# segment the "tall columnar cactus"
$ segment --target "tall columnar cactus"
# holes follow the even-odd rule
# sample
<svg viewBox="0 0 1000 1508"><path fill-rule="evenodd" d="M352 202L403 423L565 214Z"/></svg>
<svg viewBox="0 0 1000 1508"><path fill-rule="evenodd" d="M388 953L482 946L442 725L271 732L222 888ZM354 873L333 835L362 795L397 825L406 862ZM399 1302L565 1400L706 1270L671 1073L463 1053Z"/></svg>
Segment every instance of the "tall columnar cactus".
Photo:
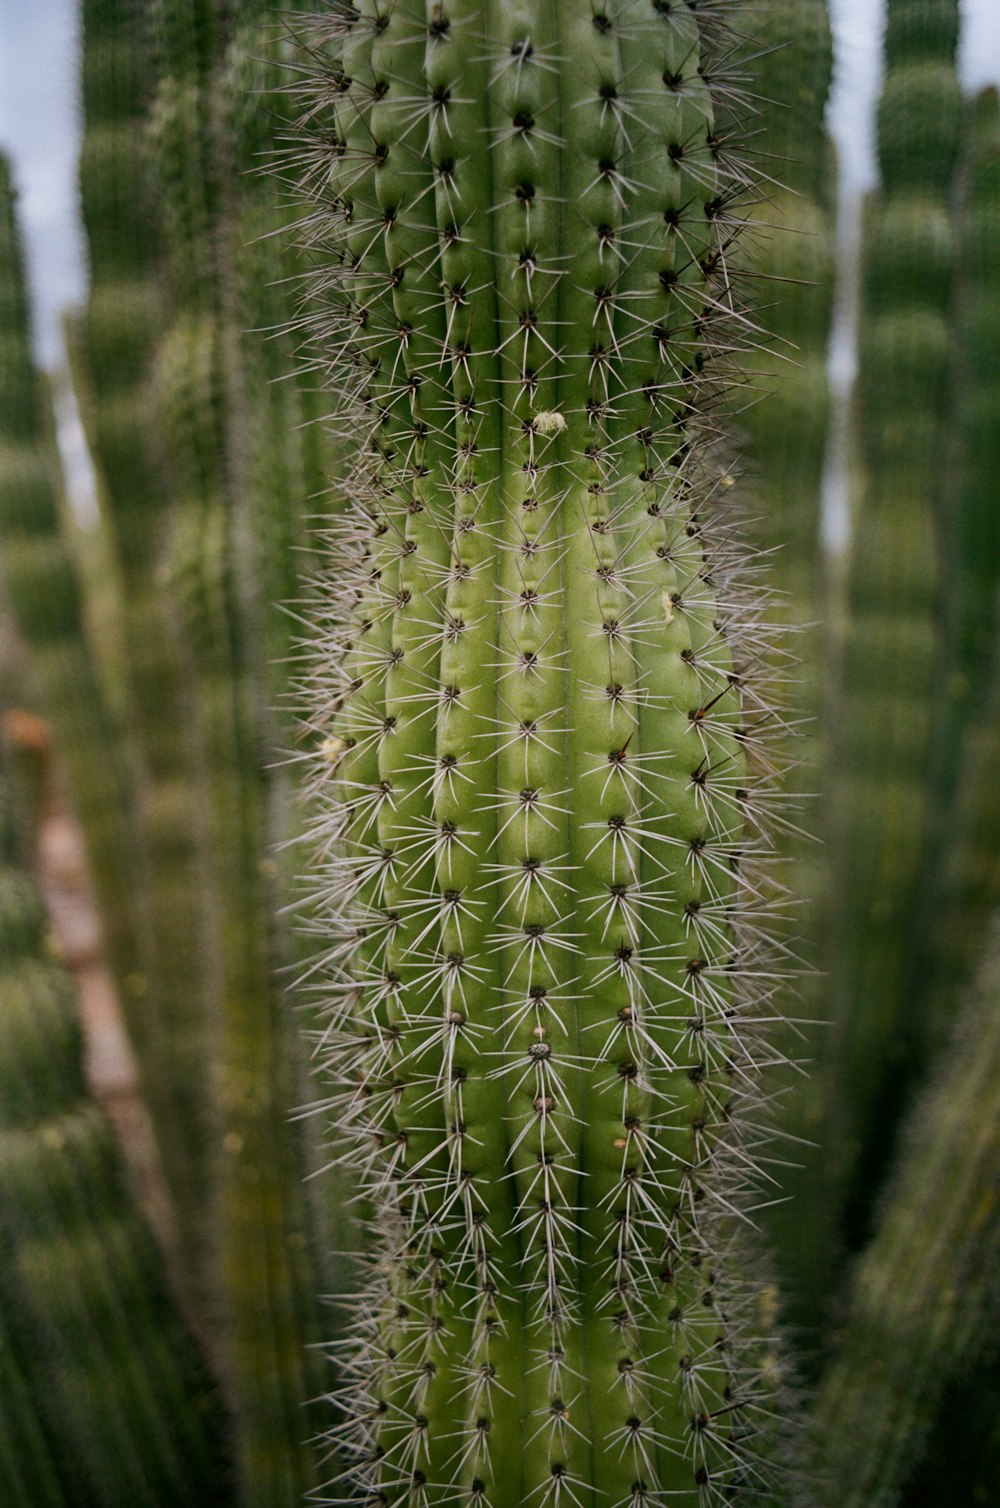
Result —
<svg viewBox="0 0 1000 1508"><path fill-rule="evenodd" d="M154 1505L227 1503L226 1468L220 1449L220 1417L190 1339L166 1295L158 1253L130 1198L113 1133L85 1085L80 1025L69 980L50 955L41 901L17 859L8 789L0 784L0 1374L4 1379L0 1456L0 1484L5 1504Z"/></svg>
<svg viewBox="0 0 1000 1508"><path fill-rule="evenodd" d="M946 1389L968 1372L978 1350L992 1341L1000 1308L1000 1226L996 1179L1000 1133L1000 932L995 918L985 960L934 1084L913 1106L899 1164L886 1194L876 1235L857 1266L839 1352L818 1395L815 1435L817 1471L825 1485L821 1501L833 1508L888 1508L899 1501L906 1481L919 1471L920 1454ZM947 1501L969 1501L949 1494Z"/></svg>
<svg viewBox="0 0 1000 1508"><path fill-rule="evenodd" d="M303 267L289 236L282 234L303 210L290 191L280 186L291 47L289 16L307 7L304 0L277 10L271 0L243 4L219 65L215 99L224 210L218 225L230 271L223 288L228 314L239 336L228 367L236 396L231 454L241 506L236 526L249 558L256 592L252 622L262 662L258 676L269 708L287 701L287 660L299 632L291 613L270 610L276 604L294 607L309 571L310 518L319 508L337 457L322 419L330 405L316 373L306 370L296 320Z"/></svg>
<svg viewBox="0 0 1000 1508"><path fill-rule="evenodd" d="M300 1498L313 1480L314 1462L305 1404L317 1389L309 1343L319 1336L308 1246L300 1150L289 1113L296 1100L279 968L289 961L262 857L268 830L269 766L276 757L258 681L263 655L246 605L257 601L256 538L243 512L238 483L246 476L240 350L245 333L236 321L232 232L224 223L237 191L226 133L235 127L226 115L231 8L214 0L154 0L156 87L150 122L160 195L169 319L160 343L157 386L165 430L172 582L183 624L199 743L210 913L218 972L217 1078L222 1134L214 1207L226 1310L226 1382L235 1425L241 1491L248 1504L278 1506ZM286 497L286 506L306 512L307 499ZM263 393L252 397L258 419Z"/></svg>
<svg viewBox="0 0 1000 1508"><path fill-rule="evenodd" d="M80 587L61 518L61 482L48 389L34 366L30 343L30 319L22 252L16 223L14 191L8 162L0 155L0 297L2 357L0 361L0 570L16 626L29 647L31 675L55 728L73 802L84 828L89 864L102 911L105 944L133 1031L143 1041L142 994L148 968L148 947L135 901L137 858L128 773L119 756L117 733L88 649Z"/></svg>
<svg viewBox="0 0 1000 1508"><path fill-rule="evenodd" d="M979 954L987 919L998 897L993 862L998 834L997 659L994 642L1000 574L1000 527L997 522L996 485L1000 458L997 417L1000 394L1000 115L996 92L989 89L969 106L955 216L957 261L954 309L952 433L942 497L947 591L940 675L946 694L940 699L935 727L935 820L928 838L921 912L912 968L912 1027L921 1064L930 1060L948 1034L957 986L965 979Z"/></svg>
<svg viewBox="0 0 1000 1508"><path fill-rule="evenodd" d="M868 206L863 235L859 373L855 397L860 483L849 562L845 635L838 693L844 711L835 731L836 804L830 828L835 885L829 963L836 1038L832 1142L838 1150L833 1182L846 1202L849 1237L856 1240L891 1139L908 1045L907 973L928 817L931 715L938 667L939 569L935 508L946 431L953 246L947 198L958 148L963 106L954 67L957 0L890 0L885 43L886 75L878 112L878 145L882 187Z"/></svg>
<svg viewBox="0 0 1000 1508"><path fill-rule="evenodd" d="M714 10L674 0L393 4L328 7L308 33L311 242L322 258L312 320L359 451L347 495L354 514L329 569L328 614L313 661L319 891L333 1003L324 1044L337 1136L369 1211L370 1271L344 1351L343 1466L330 1500L408 1504L722 1504L754 1475L755 1375L726 1234L749 1152L741 1125L773 977L763 958L760 743L768 724L753 691L760 649L755 596L741 587L739 555L701 423L712 391L717 314L729 308L735 186L727 127L715 112Z"/></svg>
<svg viewBox="0 0 1000 1508"><path fill-rule="evenodd" d="M156 338L164 318L153 180L145 122L150 84L148 4L129 0L84 0L81 68L84 127L80 172L81 199L90 263L90 294L77 326L73 363L88 440L98 474L103 520L120 569L127 752L134 774L140 891L149 940L149 972L137 1044L148 1087L151 1113L177 1214L181 1282L204 1324L216 1320L206 1213L210 1147L214 1139L207 999L207 944L197 851L190 704L183 689L176 630L163 588L164 500L151 382Z"/></svg>
<svg viewBox="0 0 1000 1508"><path fill-rule="evenodd" d="M820 584L820 488L828 414L826 359L832 312L836 167L832 144L824 128L824 113L833 72L832 39L827 0L750 0L740 9L741 24L755 42L750 72L757 113L750 149L766 181L749 247L758 317L767 337L744 363L766 398L748 404L739 421L748 438L746 460L759 477L762 500L758 527L768 548L776 550L775 580L791 597L791 611L809 622L815 615Z"/></svg>
<svg viewBox="0 0 1000 1508"><path fill-rule="evenodd" d="M773 554L773 577L780 594L775 610L796 626L793 655L783 674L796 682L795 762L786 784L789 820L779 847L787 860L786 881L803 902L789 913L795 951L806 974L819 964L826 876L821 847L811 837L821 826L816 794L822 785L821 666L826 653L823 555L820 545L820 498L829 406L826 364L833 305L836 175L833 147L823 124L832 71L832 37L826 0L750 0L740 12L741 24L754 40L749 82L756 108L751 151L767 181L748 236L753 292L759 306L760 344L745 359L749 380L737 417L745 438L745 460L756 495L755 537ZM821 1171L825 1081L819 1065L825 1050L821 983L814 975L802 985L802 1017L814 1024L788 1031L787 1053L802 1068L781 1085L781 1125L794 1139L785 1166L774 1171L779 1194L764 1215L786 1291L788 1316L810 1352L829 1287L825 1253L829 1250L826 1189Z"/></svg>
<svg viewBox="0 0 1000 1508"><path fill-rule="evenodd" d="M956 487L948 499L949 578L952 622L952 694L964 702L964 723L973 715L992 658L997 610L997 585L1000 578L1000 521L996 504L995 480L1000 464L1000 438L996 421L1000 391L1000 109L996 89L989 89L969 104L956 217L956 424L957 430Z"/></svg>

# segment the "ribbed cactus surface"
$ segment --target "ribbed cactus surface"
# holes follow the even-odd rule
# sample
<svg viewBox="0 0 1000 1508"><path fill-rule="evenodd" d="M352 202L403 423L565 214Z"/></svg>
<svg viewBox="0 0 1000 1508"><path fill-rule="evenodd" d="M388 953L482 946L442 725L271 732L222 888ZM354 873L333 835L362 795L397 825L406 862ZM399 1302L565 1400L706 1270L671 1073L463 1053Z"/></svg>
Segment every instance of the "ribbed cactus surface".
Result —
<svg viewBox="0 0 1000 1508"><path fill-rule="evenodd" d="M752 1079L765 976L759 897L761 713L752 689L760 640L723 501L729 477L714 470L700 422L710 399L716 316L729 310L734 181L728 140L713 97L715 20L675 0L364 4L330 7L310 26L306 100L312 247L322 258L311 322L358 450L313 659L319 893L333 1001L323 1052L338 1133L367 1214L372 1267L344 1353L343 1471L329 1500L399 1504L702 1504L727 1502L748 1477L756 1392L724 1231L741 1181L740 1107Z"/></svg>

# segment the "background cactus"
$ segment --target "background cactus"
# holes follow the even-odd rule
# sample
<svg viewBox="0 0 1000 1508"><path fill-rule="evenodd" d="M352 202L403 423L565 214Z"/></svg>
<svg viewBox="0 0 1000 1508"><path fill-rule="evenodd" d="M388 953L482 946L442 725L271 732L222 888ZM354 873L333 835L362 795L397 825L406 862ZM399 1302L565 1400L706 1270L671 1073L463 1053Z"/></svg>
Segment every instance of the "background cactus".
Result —
<svg viewBox="0 0 1000 1508"><path fill-rule="evenodd" d="M788 910L787 941L801 976L795 1022L780 1044L794 1068L778 1081L782 1098L781 1125L788 1138L787 1163L772 1169L774 1199L762 1217L773 1241L786 1298L785 1317L798 1329L804 1351L814 1350L815 1333L828 1296L829 1207L821 1168L825 1094L822 984L810 974L820 963L826 869L815 835L820 825L816 796L823 783L820 676L827 653L825 562L820 546L820 501L830 402L826 366L833 306L836 166L823 121L834 61L826 0L753 0L740 13L740 25L754 45L748 67L750 95L756 106L749 149L762 178L761 202L754 209L748 234L747 281L761 331L747 334L746 383L735 404L741 454L754 500L754 539L770 556L775 595L772 611L796 629L780 668L778 689L794 703L779 850L786 862L780 878L798 903Z"/></svg>
<svg viewBox="0 0 1000 1508"><path fill-rule="evenodd" d="M847 573L846 621L838 695L841 708L833 751L838 777L831 831L834 894L828 967L835 1033L830 1174L843 1202L847 1238L856 1244L863 1234L873 1189L891 1146L890 1126L902 1100L907 1042L908 965L928 821L932 710L938 670L937 624L941 609L938 535L939 459L945 447L953 238L947 195L959 145L963 105L954 65L958 23L956 0L890 0L885 45L885 80L877 114L881 188L867 205L863 234L859 372L855 401L860 482Z"/></svg>
<svg viewBox="0 0 1000 1508"><path fill-rule="evenodd" d="M936 819L928 836L921 911L916 923L910 993L913 1054L919 1068L933 1061L952 1028L956 998L982 951L988 919L996 903L995 862L997 761L994 625L1000 566L995 533L998 389L996 376L1000 355L1000 262L994 238L1000 222L1000 117L995 90L969 103L955 215L958 254L953 320L952 436L943 483L942 529L948 586L945 627L940 650L940 674L945 691L936 708L934 785Z"/></svg>
<svg viewBox="0 0 1000 1508"><path fill-rule="evenodd" d="M163 221L168 314L157 355L158 397L165 428L164 468L169 488L169 570L180 613L199 749L199 780L218 1028L216 1046L221 1144L215 1175L219 1267L226 1311L224 1370L235 1426L241 1490L247 1502L263 1505L298 1500L315 1473L303 1407L317 1387L309 1345L319 1337L299 1148L288 1117L296 1096L279 968L291 958L262 857L269 832L269 762L274 758L258 671L264 657L246 608L257 601L251 526L236 488L250 473L239 444L247 432L235 422L243 334L233 323L240 287L223 214L239 200L241 185L228 183L230 139L241 123L224 113L233 103L224 85L234 57L230 9L211 0L155 0L156 86L150 121ZM271 395L264 391L254 397L261 416Z"/></svg>
<svg viewBox="0 0 1000 1508"><path fill-rule="evenodd" d="M80 182L90 267L90 294L73 339L73 375L97 473L103 525L118 570L123 646L125 755L133 773L139 904L144 907L150 954L144 1015L155 1033L154 1123L177 1214L180 1255L178 1277L203 1326L218 1326L218 1295L211 1275L205 1200L210 1178L210 1149L217 1141L211 1082L211 1043L207 1005L209 942L204 922L205 900L199 865L190 696L184 692L176 620L162 583L165 493L151 386L154 346L165 315L157 247L160 237L145 119L149 107L151 30L148 6L127 0L87 0L83 7L82 94L84 121Z"/></svg>
<svg viewBox="0 0 1000 1508"><path fill-rule="evenodd" d="M907 1480L919 1482L922 1451L946 1389L959 1379L994 1332L999 1302L1000 1213L997 1208L997 1139L1000 1120L1000 1015L997 1008L1000 933L994 920L986 960L933 1086L913 1107L898 1167L886 1193L877 1234L854 1272L850 1304L839 1351L824 1380L817 1404L817 1469L824 1481L822 1501L838 1508L881 1508L899 1502Z"/></svg>
<svg viewBox="0 0 1000 1508"><path fill-rule="evenodd" d="M158 1254L130 1199L112 1132L84 1084L81 1032L68 979L49 954L41 900L18 864L8 788L0 783L0 1330L4 1383L4 1447L0 1460L5 1503L190 1504L228 1501L218 1408L194 1347L168 1300Z"/></svg>
<svg viewBox="0 0 1000 1508"><path fill-rule="evenodd" d="M328 570L329 628L314 653L318 856L314 884L325 892L332 1006L326 1066L371 1211L371 1271L345 1344L344 1491L389 1502L723 1502L751 1472L748 1441L762 1418L734 1267L724 1258L724 1212L741 1188L740 1108L752 1084L766 927L758 914L762 800L758 753L770 720L753 699L761 633L723 501L727 488L700 428L713 390L718 311L732 305L727 267L737 223L726 124L714 111L712 25L693 6L478 6L454 0L420 16L398 4L317 18L309 127L311 244L324 254L314 315L317 346L348 395L344 425L363 437L346 492L354 517Z"/></svg>

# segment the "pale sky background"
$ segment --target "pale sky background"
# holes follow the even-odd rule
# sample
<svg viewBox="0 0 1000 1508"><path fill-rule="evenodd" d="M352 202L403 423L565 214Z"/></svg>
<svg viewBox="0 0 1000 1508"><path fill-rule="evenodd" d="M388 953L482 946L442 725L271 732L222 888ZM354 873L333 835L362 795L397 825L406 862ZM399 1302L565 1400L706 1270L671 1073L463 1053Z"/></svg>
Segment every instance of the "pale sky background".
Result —
<svg viewBox="0 0 1000 1508"><path fill-rule="evenodd" d="M86 277L77 212L76 165L78 142L76 91L77 0L0 0L0 145L11 154L21 192L21 217L27 242L35 307L35 329L40 356L47 366L61 360L60 312L82 297ZM859 197L873 180L873 114L879 79L882 0L831 0L836 46L836 78L828 116L840 156L841 209L840 222L841 266L846 269L830 354L831 377L841 408L854 374L857 278L849 274L856 261ZM964 0L960 68L968 87L1000 82L1000 0ZM842 458L843 418L833 429L826 501L827 535L832 545L841 542L846 528ZM70 415L65 417L65 438L72 447L80 440Z"/></svg>

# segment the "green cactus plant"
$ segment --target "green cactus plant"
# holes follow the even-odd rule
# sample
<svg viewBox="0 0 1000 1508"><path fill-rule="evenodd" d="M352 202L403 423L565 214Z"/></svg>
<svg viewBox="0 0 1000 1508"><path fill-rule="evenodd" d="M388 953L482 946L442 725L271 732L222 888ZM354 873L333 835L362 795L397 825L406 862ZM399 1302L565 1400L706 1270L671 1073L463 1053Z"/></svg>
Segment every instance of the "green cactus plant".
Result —
<svg viewBox="0 0 1000 1508"><path fill-rule="evenodd" d="M149 942L135 898L139 866L129 772L119 755L118 731L89 651L79 581L62 519L61 482L48 389L34 367L30 343L30 318L12 180L8 161L0 155L0 305L4 319L0 368L0 569L15 624L30 649L30 669L38 697L55 728L73 802L85 831L88 861L101 908L106 948L136 1042L148 1045L144 999L149 974Z"/></svg>
<svg viewBox="0 0 1000 1508"><path fill-rule="evenodd" d="M857 1264L839 1350L823 1381L817 1401L815 1434L816 1470L823 1483L822 1503L838 1508L886 1508L899 1502L908 1478L919 1475L921 1454L946 1388L964 1375L993 1334L1000 1308L1000 1219L996 1176L1000 1119L1000 1016L996 1004L1000 981L1000 930L994 918L982 969L960 1019L960 1026L932 1084L911 1110L899 1165L886 1192L875 1237Z"/></svg>
<svg viewBox="0 0 1000 1508"><path fill-rule="evenodd" d="M0 1476L5 1503L115 1505L198 1504L229 1501L218 1406L202 1364L166 1293L160 1256L131 1199L113 1132L85 1085L81 1029L69 980L50 954L41 900L19 863L8 790L0 778L0 1363L5 1381Z"/></svg>
<svg viewBox="0 0 1000 1508"><path fill-rule="evenodd" d="M996 363L1000 345L1000 105L995 88L983 92L970 106L956 212L957 265L956 270L956 417L960 426L956 462L957 491L945 520L949 549L953 643L951 673L958 683L952 690L964 703L966 719L974 710L992 659L997 607L997 583L1000 578L1000 537L991 485L1000 462L1000 444L995 420L1000 389Z"/></svg>
<svg viewBox="0 0 1000 1508"><path fill-rule="evenodd" d="M782 669L795 683L796 720L789 749L794 761L785 783L788 818L778 846L786 863L784 881L800 901L789 913L789 944L804 974L797 1013L805 1023L790 1027L783 1048L797 1070L782 1076L780 1124L790 1139L786 1163L774 1169L775 1197L761 1218L773 1243L787 1318L804 1354L816 1356L815 1338L829 1292L827 1203L821 1169L825 1112L823 991L815 972L820 958L826 873L815 833L819 826L816 796L823 779L821 672L826 653L824 559L820 544L820 501L829 409L826 363L833 307L836 179L834 151L823 124L834 59L826 0L751 0L740 12L740 25L753 41L749 85L757 113L750 145L767 185L751 218L747 261L762 349L752 349L745 360L751 390L737 399L742 458L757 497L754 539L773 556L774 611L794 626L793 666Z"/></svg>
<svg viewBox="0 0 1000 1508"><path fill-rule="evenodd" d="M125 749L133 774L139 896L146 913L150 965L143 1015L152 1022L155 1049L136 1042L147 1080L151 1114L176 1212L179 1252L178 1281L206 1331L217 1327L219 1299L211 1269L213 1252L204 1212L216 1126L212 1098L209 993L210 956L198 846L190 698L186 695L173 611L162 586L165 498L151 384L153 353L165 314L159 265L157 213L145 123L150 85L148 6L127 0L85 0L82 9L81 87L84 117L79 186L91 268L88 300L74 327L72 364L90 449L97 469L102 516L121 581Z"/></svg>
<svg viewBox="0 0 1000 1508"><path fill-rule="evenodd" d="M863 230L859 372L854 405L860 477L847 576L846 622L836 696L840 711L832 744L837 777L830 824L833 870L828 964L834 1033L829 1142L832 1149L830 1180L849 1243L859 1243L880 1173L884 1168L903 1091L908 1050L908 967L928 824L932 713L939 651L940 569L938 538L939 468L946 437L953 237L946 197L958 150L963 105L953 62L958 10L954 0L890 0L885 45L886 75L877 117L882 187L868 205Z"/></svg>
<svg viewBox="0 0 1000 1508"><path fill-rule="evenodd" d="M715 16L690 3L505 5L446 0L418 12L402 3L333 7L306 32L310 245L322 261L312 313L317 359L328 363L358 449L313 659L319 895L332 1006L323 1048L338 1141L368 1209L370 1270L344 1348L343 1469L330 1498L400 1504L723 1503L749 1475L758 1384L742 1335L738 1271L719 1246L741 1178L740 1108L760 1052L754 1036L771 987L760 906L761 749L770 722L754 701L758 602L742 591L721 476L700 425L713 391L714 311L731 305L728 265L735 228L729 135L713 100Z"/></svg>
<svg viewBox="0 0 1000 1508"><path fill-rule="evenodd" d="M916 929L910 993L914 1052L920 1066L932 1061L949 1032L956 994L979 956L989 915L997 902L992 860L997 832L995 807L997 702L994 633L1000 577L1000 538L996 530L995 481L999 459L996 416L1000 392L996 375L1000 354L1000 263L993 234L1000 221L1000 119L996 91L988 90L970 104L955 213L958 252L954 304L952 442L943 480L942 533L947 585L944 641L940 652L940 676L946 693L939 701L935 729L934 789L936 818L927 839L921 912Z"/></svg>
<svg viewBox="0 0 1000 1508"><path fill-rule="evenodd" d="M300 1498L315 1478L305 1405L319 1387L312 1343L320 1336L299 1139L289 1121L297 1084L279 970L291 957L263 855L270 825L270 765L277 758L263 689L254 521L238 491L248 472L241 401L247 391L241 356L245 334L237 322L239 274L228 218L239 188L229 183L232 91L226 87L236 41L229 8L210 0L154 0L156 86L149 121L163 214L163 246L169 314L157 359L157 393L166 437L171 583L182 624L200 753L199 773L218 1000L217 1089L222 1132L213 1203L225 1308L225 1379L234 1422L241 1493L249 1504L276 1505ZM253 413L266 414L266 390L253 393ZM308 500L285 496L287 509L305 513ZM289 579L282 557L268 564Z"/></svg>

